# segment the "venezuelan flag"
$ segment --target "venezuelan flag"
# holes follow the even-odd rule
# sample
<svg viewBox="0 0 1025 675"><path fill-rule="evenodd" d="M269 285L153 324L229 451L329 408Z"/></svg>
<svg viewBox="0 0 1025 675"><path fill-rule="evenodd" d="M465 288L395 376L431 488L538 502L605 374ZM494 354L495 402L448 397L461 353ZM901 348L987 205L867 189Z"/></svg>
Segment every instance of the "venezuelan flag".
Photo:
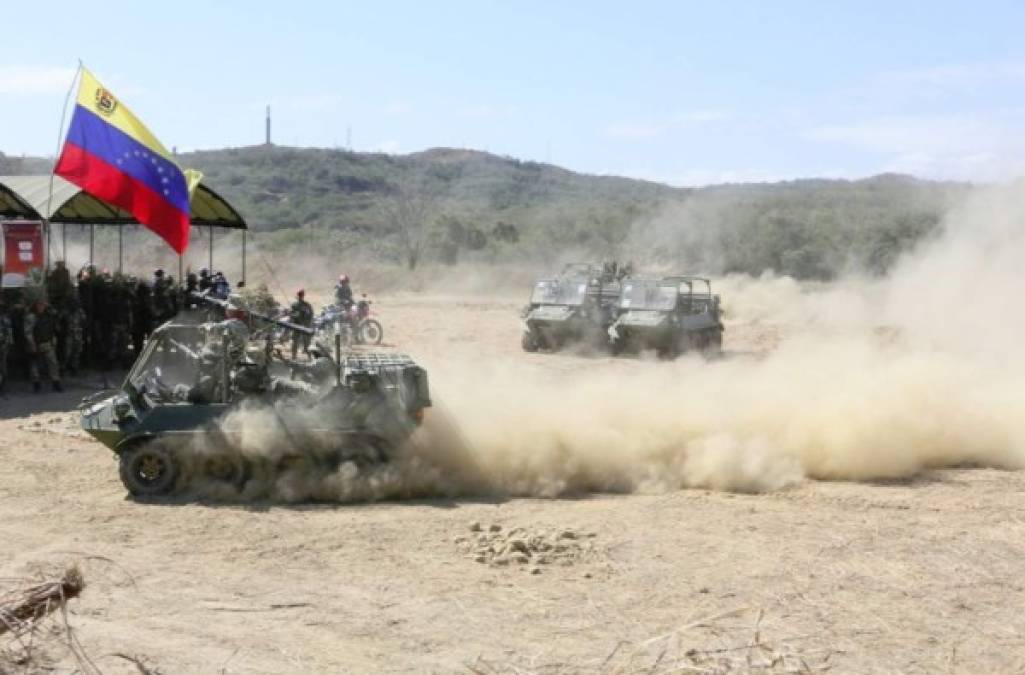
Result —
<svg viewBox="0 0 1025 675"><path fill-rule="evenodd" d="M185 173L173 160L171 155L134 114L87 70L83 69L76 104L63 149L55 169L56 173L93 195L130 213L141 223L158 234L179 254L183 254L189 244L190 222L190 186Z"/></svg>

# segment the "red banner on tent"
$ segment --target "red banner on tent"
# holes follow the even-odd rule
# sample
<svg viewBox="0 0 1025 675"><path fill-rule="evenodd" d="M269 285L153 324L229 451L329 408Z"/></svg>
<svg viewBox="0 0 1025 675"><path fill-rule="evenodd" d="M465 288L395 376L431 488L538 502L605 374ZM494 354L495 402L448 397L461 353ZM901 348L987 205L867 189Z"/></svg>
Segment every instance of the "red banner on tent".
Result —
<svg viewBox="0 0 1025 675"><path fill-rule="evenodd" d="M3 226L4 250L2 287L25 287L30 271L35 268L42 270L44 263L44 252L42 230L42 223L35 221L4 221Z"/></svg>

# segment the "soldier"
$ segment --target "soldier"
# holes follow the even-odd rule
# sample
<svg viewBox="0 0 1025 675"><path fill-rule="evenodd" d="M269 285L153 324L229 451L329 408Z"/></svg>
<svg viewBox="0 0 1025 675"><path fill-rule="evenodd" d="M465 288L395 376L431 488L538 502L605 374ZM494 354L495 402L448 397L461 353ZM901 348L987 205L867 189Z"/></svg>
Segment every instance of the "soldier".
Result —
<svg viewBox="0 0 1025 675"><path fill-rule="evenodd" d="M212 295L217 298L222 299L227 299L231 292L231 287L225 276L222 272L219 271L214 274L213 279Z"/></svg>
<svg viewBox="0 0 1025 675"><path fill-rule="evenodd" d="M313 323L314 313L312 306L304 299L305 293L304 288L299 288L296 292L296 300L290 305L289 318L290 322L300 326L311 327ZM310 335L297 331L293 331L291 349L291 357L293 361L296 359L298 350L301 344L304 353L308 353L310 339Z"/></svg>
<svg viewBox="0 0 1025 675"><path fill-rule="evenodd" d="M66 333L63 368L68 375L76 375L81 368L84 345L84 336L86 328L86 314L77 298L72 297L68 304L66 320Z"/></svg>
<svg viewBox="0 0 1025 675"><path fill-rule="evenodd" d="M241 298L235 294L228 297L224 320L219 322L211 322L204 325L207 337L206 345L199 355L199 370L197 383L188 400L202 399L208 401L217 400L222 392L217 388L221 378L220 369L223 363L228 372L229 380L245 393L251 393L261 387L266 378L266 369L249 362L246 355L249 336L249 329L246 323L247 315Z"/></svg>
<svg viewBox="0 0 1025 675"><path fill-rule="evenodd" d="M213 288L213 280L210 274L210 269L204 267L199 270L198 289L199 293L203 294Z"/></svg>
<svg viewBox="0 0 1025 675"><path fill-rule="evenodd" d="M247 315L243 301L238 295L232 294L226 302L225 313L225 319L217 322L209 322L203 325L207 336L207 347L213 347L218 341L228 357L229 364L235 364L244 358L249 337L249 328L246 322Z"/></svg>
<svg viewBox="0 0 1025 675"><path fill-rule="evenodd" d="M145 342L152 330L153 317L152 310L152 300L150 288L141 278L135 285L135 291L132 302L132 344L136 358L141 352Z"/></svg>
<svg viewBox="0 0 1025 675"><path fill-rule="evenodd" d="M23 328L27 351L30 356L30 377L32 381L34 392L38 393L41 388L39 367L41 361L45 362L52 385L54 391L63 391L56 354L56 336L57 318L55 312L49 307L45 298L39 298L34 303L31 311L26 314Z"/></svg>
<svg viewBox="0 0 1025 675"><path fill-rule="evenodd" d="M47 281L47 290L50 305L55 308L63 308L65 304L75 292L74 286L72 283L70 274L64 261L56 261L54 268L49 274Z"/></svg>
<svg viewBox="0 0 1025 675"><path fill-rule="evenodd" d="M111 366L111 359L113 351L113 332L114 318L117 312L114 283L109 270L104 268L99 275L93 275L91 282L92 289L91 293L93 310L92 315L91 337L92 357L95 365L103 372L107 371Z"/></svg>
<svg viewBox="0 0 1025 675"><path fill-rule="evenodd" d="M158 268L154 272L151 286L152 312L154 320L157 325L163 324L173 316L169 285L165 277L163 269Z"/></svg>
<svg viewBox="0 0 1025 675"><path fill-rule="evenodd" d="M184 289L182 306L187 310L193 310L198 308L201 301L196 299L194 295L200 293L199 279L195 273L189 272L186 278L186 284Z"/></svg>
<svg viewBox="0 0 1025 675"><path fill-rule="evenodd" d="M169 303L169 312L164 321L168 321L174 319L178 312L181 306L180 297L180 293L181 289L178 285L174 277L170 275L166 277L166 283L167 295Z"/></svg>
<svg viewBox="0 0 1025 675"><path fill-rule="evenodd" d="M132 290L127 279L119 273L113 280L110 289L110 311L111 333L108 356L111 363L125 367L131 331L131 319L133 303L132 298Z"/></svg>
<svg viewBox="0 0 1025 675"><path fill-rule="evenodd" d="M13 345L14 339L12 324L2 297L0 297L0 395L4 394L6 388L7 378L7 361L8 353Z"/></svg>
<svg viewBox="0 0 1025 675"><path fill-rule="evenodd" d="M348 309L353 302L353 294L348 275L342 274L339 278L338 282L335 287L334 292L335 304L344 309Z"/></svg>

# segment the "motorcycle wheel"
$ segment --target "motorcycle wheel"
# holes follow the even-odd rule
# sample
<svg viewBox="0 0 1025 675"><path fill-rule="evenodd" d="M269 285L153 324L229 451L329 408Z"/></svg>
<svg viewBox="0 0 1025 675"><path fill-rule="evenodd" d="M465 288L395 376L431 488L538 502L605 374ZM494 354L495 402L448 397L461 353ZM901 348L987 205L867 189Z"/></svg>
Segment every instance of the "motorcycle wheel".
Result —
<svg viewBox="0 0 1025 675"><path fill-rule="evenodd" d="M383 338L383 329L380 323L373 319L366 319L360 325L358 331L359 340L363 343L376 345L381 343Z"/></svg>

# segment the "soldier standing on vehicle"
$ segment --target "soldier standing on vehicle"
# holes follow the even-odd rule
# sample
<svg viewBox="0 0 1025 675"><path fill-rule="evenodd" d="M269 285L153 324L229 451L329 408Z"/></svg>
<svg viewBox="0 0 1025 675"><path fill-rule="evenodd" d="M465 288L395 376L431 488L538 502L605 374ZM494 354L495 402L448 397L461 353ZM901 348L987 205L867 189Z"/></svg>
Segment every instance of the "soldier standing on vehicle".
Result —
<svg viewBox="0 0 1025 675"><path fill-rule="evenodd" d="M348 275L342 274L339 278L338 282L335 287L334 292L335 304L344 309L348 309L353 302L353 293L350 285L350 281Z"/></svg>
<svg viewBox="0 0 1025 675"><path fill-rule="evenodd" d="M6 388L7 378L7 358L14 341L14 335L11 321L2 298L0 296L0 395L4 394Z"/></svg>
<svg viewBox="0 0 1025 675"><path fill-rule="evenodd" d="M314 313L312 306L305 299L305 289L299 288L296 293L296 299L290 306L289 318L290 322L300 326L311 327L313 323ZM297 331L293 331L291 350L291 356L292 360L296 359L298 350L301 344L303 352L308 354L310 339L310 335Z"/></svg>
<svg viewBox="0 0 1025 675"><path fill-rule="evenodd" d="M217 298L226 300L231 293L231 287L223 272L217 271L213 277L212 295Z"/></svg>
<svg viewBox="0 0 1025 675"><path fill-rule="evenodd" d="M38 393L41 388L39 367L41 361L45 362L52 385L54 391L63 392L56 353L56 330L57 318L55 313L44 298L40 298L35 301L30 312L26 314L23 328L27 351L30 356L30 377L32 381L34 392Z"/></svg>

